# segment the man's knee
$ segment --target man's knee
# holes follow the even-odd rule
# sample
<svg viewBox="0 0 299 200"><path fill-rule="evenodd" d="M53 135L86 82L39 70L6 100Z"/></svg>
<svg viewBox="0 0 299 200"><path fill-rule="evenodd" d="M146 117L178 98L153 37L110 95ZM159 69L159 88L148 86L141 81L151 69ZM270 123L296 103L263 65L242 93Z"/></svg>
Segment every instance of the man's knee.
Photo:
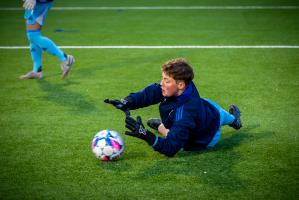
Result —
<svg viewBox="0 0 299 200"><path fill-rule="evenodd" d="M39 23L35 22L34 24L30 24L26 21L28 20L25 20L26 28L28 30L40 30L42 27Z"/></svg>

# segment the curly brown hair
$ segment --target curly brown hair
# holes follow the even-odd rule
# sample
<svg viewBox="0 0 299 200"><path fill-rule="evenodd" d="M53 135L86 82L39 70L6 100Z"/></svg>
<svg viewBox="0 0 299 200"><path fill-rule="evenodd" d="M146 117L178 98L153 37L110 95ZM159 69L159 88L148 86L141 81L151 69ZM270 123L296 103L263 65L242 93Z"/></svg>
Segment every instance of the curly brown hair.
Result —
<svg viewBox="0 0 299 200"><path fill-rule="evenodd" d="M163 64L162 67L162 71L167 75L173 78L174 80L179 81L184 81L187 86L192 80L193 80L194 76L193 70L191 66L184 58L176 58L171 60L170 60Z"/></svg>

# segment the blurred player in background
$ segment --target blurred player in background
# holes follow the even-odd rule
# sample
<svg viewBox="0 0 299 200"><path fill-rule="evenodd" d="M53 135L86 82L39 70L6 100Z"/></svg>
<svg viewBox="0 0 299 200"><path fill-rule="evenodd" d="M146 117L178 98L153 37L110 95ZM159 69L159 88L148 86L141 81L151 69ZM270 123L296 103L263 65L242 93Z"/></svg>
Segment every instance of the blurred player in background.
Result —
<svg viewBox="0 0 299 200"><path fill-rule="evenodd" d="M20 76L20 79L40 79L43 77L42 66L42 52L44 51L48 53L57 57L61 63L62 78L65 78L69 73L74 62L74 58L72 55L68 55L58 48L54 42L50 39L46 37L41 34L41 29L44 24L44 21L48 12L52 6L53 0L24 0L23 6L25 10L25 15L24 15L27 33L27 37L30 43L30 49L31 55L33 62L33 70L24 75Z"/></svg>

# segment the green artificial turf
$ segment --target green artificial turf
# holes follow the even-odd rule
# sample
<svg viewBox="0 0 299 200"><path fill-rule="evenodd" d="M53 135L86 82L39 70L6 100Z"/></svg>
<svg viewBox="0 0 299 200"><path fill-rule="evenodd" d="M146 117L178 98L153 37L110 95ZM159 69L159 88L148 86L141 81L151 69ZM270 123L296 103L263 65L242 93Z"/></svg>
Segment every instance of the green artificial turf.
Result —
<svg viewBox="0 0 299 200"><path fill-rule="evenodd" d="M17 77L31 69L31 56L27 49L0 50L0 199L297 199L299 195L298 191L299 149L298 145L299 119L299 49L63 49L75 56L76 63L67 80L62 80L58 59L49 55L43 54L44 79L20 81ZM232 10L131 11L50 11L43 33L59 45L275 45L299 45L299 14L298 10ZM237 131L225 126L221 142L213 150L195 153L179 152L174 158L168 158L154 151L145 142L124 135L125 130L123 113L102 102L106 98L123 98L131 92L139 90L153 82L159 82L161 77L160 67L163 62L176 57L184 57L193 65L195 73L194 81L202 97L211 98L226 109L232 103L238 104L242 112L243 128ZM86 4L83 0L72 1L72 6L122 6L229 5L298 5L295 1L226 1L161 1L91 1ZM102 162L96 159L91 151L91 141L96 132L107 128L115 130L122 134L125 141L125 152L120 160L115 162ZM22 11L0 11L1 32L0 46L28 46L26 38ZM133 116L141 115L144 121L151 117L159 117L158 105L132 112ZM21 4L20 1L0 2L0 7L14 7ZM56 6L69 6L70 2L61 0L56 2Z"/></svg>

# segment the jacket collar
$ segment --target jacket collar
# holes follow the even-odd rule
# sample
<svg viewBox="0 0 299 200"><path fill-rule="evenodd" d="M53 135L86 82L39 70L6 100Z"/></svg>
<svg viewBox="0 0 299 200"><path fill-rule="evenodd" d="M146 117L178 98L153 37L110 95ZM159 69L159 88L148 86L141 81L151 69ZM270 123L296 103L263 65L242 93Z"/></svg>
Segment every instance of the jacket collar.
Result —
<svg viewBox="0 0 299 200"><path fill-rule="evenodd" d="M176 107L178 107L185 103L189 98L195 95L198 95L199 97L199 94L193 82L191 81L187 87L182 94L178 96L166 97L165 96L164 101L172 102L176 104Z"/></svg>
<svg viewBox="0 0 299 200"><path fill-rule="evenodd" d="M190 82L186 89L184 91L181 95L176 97L175 100L178 105L179 106L180 106L186 102L189 98L197 94L198 95L199 95L195 86L193 82Z"/></svg>

